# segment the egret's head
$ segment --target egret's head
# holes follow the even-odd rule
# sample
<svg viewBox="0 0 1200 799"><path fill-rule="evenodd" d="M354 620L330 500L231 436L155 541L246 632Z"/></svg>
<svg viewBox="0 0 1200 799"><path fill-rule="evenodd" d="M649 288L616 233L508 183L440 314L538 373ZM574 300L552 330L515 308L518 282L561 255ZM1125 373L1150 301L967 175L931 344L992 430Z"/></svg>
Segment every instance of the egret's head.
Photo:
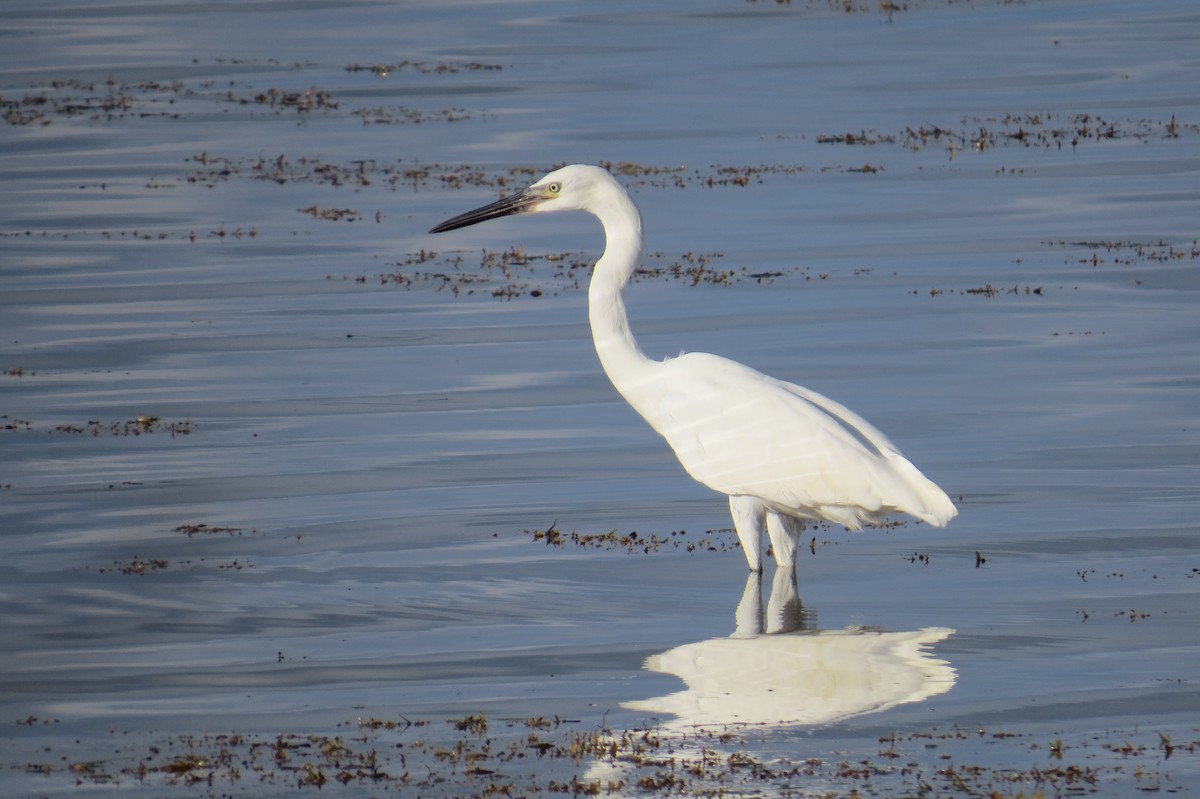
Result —
<svg viewBox="0 0 1200 799"><path fill-rule="evenodd" d="M433 228L430 233L439 233L472 225L494 218L528 212L545 212L575 210L594 210L598 199L604 191L612 192L614 187L620 192L619 186L609 173L599 167L587 165L570 165L549 173L525 189L497 201L449 219Z"/></svg>

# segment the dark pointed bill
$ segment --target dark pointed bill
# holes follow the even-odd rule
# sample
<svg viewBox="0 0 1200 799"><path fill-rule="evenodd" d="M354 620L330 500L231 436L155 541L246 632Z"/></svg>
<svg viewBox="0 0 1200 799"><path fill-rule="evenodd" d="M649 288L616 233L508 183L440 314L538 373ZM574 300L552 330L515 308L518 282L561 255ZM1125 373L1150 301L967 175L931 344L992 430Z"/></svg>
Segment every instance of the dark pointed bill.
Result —
<svg viewBox="0 0 1200 799"><path fill-rule="evenodd" d="M538 192L528 189L522 191L476 209L454 217L445 221L431 229L429 233L440 233L476 224L487 220L514 214L524 211L544 198Z"/></svg>

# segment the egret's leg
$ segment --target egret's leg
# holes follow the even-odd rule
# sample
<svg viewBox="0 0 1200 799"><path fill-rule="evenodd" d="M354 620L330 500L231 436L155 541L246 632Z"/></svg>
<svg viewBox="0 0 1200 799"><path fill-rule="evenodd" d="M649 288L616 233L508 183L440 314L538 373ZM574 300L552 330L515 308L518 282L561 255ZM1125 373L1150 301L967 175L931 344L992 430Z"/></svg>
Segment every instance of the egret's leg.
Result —
<svg viewBox="0 0 1200 799"><path fill-rule="evenodd" d="M732 519L750 569L756 572L762 571L761 558L761 543L764 525L765 509L757 498L746 496L729 496L729 503Z"/></svg>
<svg viewBox="0 0 1200 799"><path fill-rule="evenodd" d="M806 524L803 520L769 511L766 515L766 527L771 543L773 552L778 568L790 570L794 568L794 551Z"/></svg>

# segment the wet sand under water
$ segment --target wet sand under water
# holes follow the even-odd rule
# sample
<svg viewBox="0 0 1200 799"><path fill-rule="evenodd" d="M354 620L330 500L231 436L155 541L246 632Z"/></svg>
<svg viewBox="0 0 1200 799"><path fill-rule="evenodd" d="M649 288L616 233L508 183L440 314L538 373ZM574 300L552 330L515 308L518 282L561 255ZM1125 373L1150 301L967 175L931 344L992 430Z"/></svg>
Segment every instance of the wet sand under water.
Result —
<svg viewBox="0 0 1200 799"><path fill-rule="evenodd" d="M899 6L708 1L681 9L665 3L124 5L104 10L19 2L0 33L0 279L0 794L62 797L84 791L276 796L311 790L432 796L577 794L932 795L1186 795L1200 787L1198 407L1200 95L1195 88L1200 17L1190 3L917 3ZM770 573L750 580L721 498L688 480L668 450L611 389L594 358L586 326L586 277L604 242L590 218L515 219L433 237L427 228L569 161L606 162L642 207L648 254L628 298L636 335L651 356L710 350L827 394L871 419L958 502L961 515L944 531L912 523L856 534L814 528L793 581Z"/></svg>

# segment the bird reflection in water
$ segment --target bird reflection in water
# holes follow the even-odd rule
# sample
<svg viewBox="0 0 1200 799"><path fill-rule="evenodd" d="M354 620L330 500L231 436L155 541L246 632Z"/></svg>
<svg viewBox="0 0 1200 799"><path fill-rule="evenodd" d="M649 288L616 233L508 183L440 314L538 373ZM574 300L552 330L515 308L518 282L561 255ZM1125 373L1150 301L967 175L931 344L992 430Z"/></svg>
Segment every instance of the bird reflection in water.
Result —
<svg viewBox="0 0 1200 799"><path fill-rule="evenodd" d="M926 699L947 692L955 684L956 672L947 662L932 655L927 648L954 633L952 629L933 627L910 632L886 632L864 629L816 630L814 615L805 612L796 593L794 570L776 569L768 604L763 608L760 575L750 574L736 613L736 630L731 636L682 645L647 659L648 670L678 676L687 689L664 696L624 703L622 707L659 717L661 732L684 732L695 728L750 725L781 727L822 725Z"/></svg>

